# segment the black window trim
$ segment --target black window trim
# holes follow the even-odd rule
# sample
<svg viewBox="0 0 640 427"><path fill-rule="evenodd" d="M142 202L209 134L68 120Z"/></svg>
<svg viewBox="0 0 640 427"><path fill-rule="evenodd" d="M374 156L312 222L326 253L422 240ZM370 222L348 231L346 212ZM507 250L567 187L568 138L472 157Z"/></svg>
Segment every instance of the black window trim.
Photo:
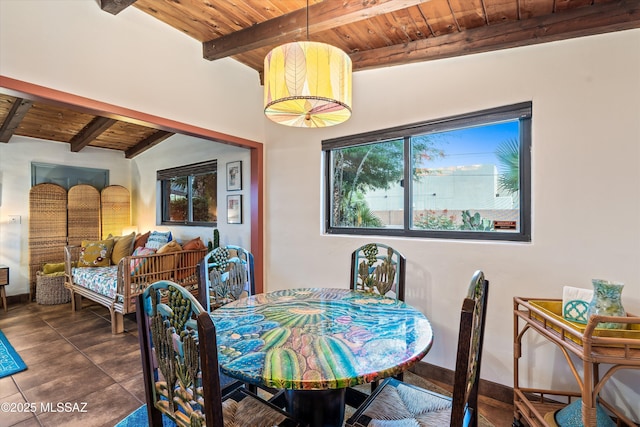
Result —
<svg viewBox="0 0 640 427"><path fill-rule="evenodd" d="M404 237L488 241L531 242L531 152L532 136L531 132L532 102L528 101L515 104L426 121L348 136L324 140L321 145L324 156L324 191L325 195L324 206L324 232L330 235L370 235L396 237ZM410 168L404 168L404 182L410 183L404 187L404 227L399 229L331 227L331 173L332 161L331 150L353 146L377 143L393 139L404 138L404 165L410 164L410 137L418 134L435 133L457 128L467 127L514 119L520 119L520 174L521 180L520 203L520 231L516 233L461 231L417 230L410 228L411 221L410 200L412 179Z"/></svg>
<svg viewBox="0 0 640 427"><path fill-rule="evenodd" d="M161 205L161 210L160 225L173 225L196 226L217 226L217 221L212 222L196 221L168 221L163 219L168 216L169 206L165 199L165 191L163 181L173 178L186 176L190 177L202 174L211 173L214 169L217 174L217 159L202 162L176 167L160 170L157 171L157 181L160 181ZM188 200L192 200L191 190L191 186L188 186ZM191 216L192 205L189 202L189 215Z"/></svg>

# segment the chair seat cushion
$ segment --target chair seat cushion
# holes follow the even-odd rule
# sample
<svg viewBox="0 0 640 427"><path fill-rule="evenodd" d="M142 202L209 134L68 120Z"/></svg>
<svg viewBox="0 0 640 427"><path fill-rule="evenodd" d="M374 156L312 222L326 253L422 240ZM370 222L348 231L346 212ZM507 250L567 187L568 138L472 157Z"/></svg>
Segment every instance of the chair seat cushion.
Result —
<svg viewBox="0 0 640 427"><path fill-rule="evenodd" d="M400 427L448 425L450 420L452 403L451 398L408 384L393 379L389 379L380 385L380 389L373 398L364 404L365 408L361 416L355 425L366 425L370 427Z"/></svg>
<svg viewBox="0 0 640 427"><path fill-rule="evenodd" d="M276 410L258 399L247 393L242 389L237 389L226 397L223 403L223 418L225 427L239 427L243 426L260 427L280 426L287 418L285 414Z"/></svg>

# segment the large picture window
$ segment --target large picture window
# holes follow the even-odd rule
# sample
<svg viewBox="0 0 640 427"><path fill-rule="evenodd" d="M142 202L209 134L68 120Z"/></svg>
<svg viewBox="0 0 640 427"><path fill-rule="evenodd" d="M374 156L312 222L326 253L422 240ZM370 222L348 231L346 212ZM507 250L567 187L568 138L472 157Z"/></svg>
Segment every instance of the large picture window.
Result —
<svg viewBox="0 0 640 427"><path fill-rule="evenodd" d="M531 102L514 105L363 134L323 141L326 169L325 228L328 233L342 234L396 235L422 237L530 241L530 186Z"/></svg>
<svg viewBox="0 0 640 427"><path fill-rule="evenodd" d="M157 171L157 178L160 182L162 203L162 224L175 224L205 226L217 224L217 160L205 162Z"/></svg>

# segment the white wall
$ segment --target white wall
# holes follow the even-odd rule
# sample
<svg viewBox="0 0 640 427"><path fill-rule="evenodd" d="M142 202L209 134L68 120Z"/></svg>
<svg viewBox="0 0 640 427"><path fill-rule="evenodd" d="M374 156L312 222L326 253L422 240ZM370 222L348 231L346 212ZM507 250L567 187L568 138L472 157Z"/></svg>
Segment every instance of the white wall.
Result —
<svg viewBox="0 0 640 427"><path fill-rule="evenodd" d="M31 162L106 169L110 171L110 184L123 186L130 190L132 203L132 222L141 233L150 230L171 230L175 239L184 242L195 237L201 237L205 244L213 238L213 227L160 226L160 203L156 177L156 170L216 159L218 163L218 226L221 244L236 244L250 249L250 199L249 195L250 169L250 150L183 135L175 135L131 160L125 159L122 152L88 147L78 153L70 152L68 144L45 141L37 139L14 136L8 144L0 144L0 262L10 267L10 286L6 289L8 296L29 293L29 249L28 245L29 225L29 191L31 187ZM243 174L243 188L239 191L226 191L226 162L242 160ZM243 195L243 224L227 224L226 207L227 195ZM20 215L21 224L10 223L10 216Z"/></svg>
<svg viewBox="0 0 640 427"><path fill-rule="evenodd" d="M88 147L80 153L74 153L69 150L69 145L65 143L56 143L30 138L13 136L9 143L0 143L0 262L10 267L10 286L6 287L7 295L29 294L29 249L28 245L29 225L29 193L31 186L31 162L57 164L71 166L109 169L110 184L131 188L131 180L129 160L125 159L122 152ZM21 224L9 223L9 216L21 215Z"/></svg>
<svg viewBox="0 0 640 427"><path fill-rule="evenodd" d="M285 128L267 121L261 114L261 92L256 73L230 60L202 61L200 45L179 32L174 33L132 7L114 17L99 10L94 0L72 1L0 0L0 74L172 119L260 141L266 140L266 288L270 290L306 286L348 287L349 253L364 241L377 240L398 247L408 258L407 300L430 316L435 332L435 343L425 361L453 369L458 310L472 271L481 267L492 280L482 378L512 386L512 296L517 295L547 298L560 297L563 285L590 287L590 278L599 277L626 282L622 300L629 312L640 312L640 29L458 58L355 73L354 78L354 115L347 123L323 130ZM331 236L323 236L321 212L322 188L321 140L529 100L533 101L533 240L530 244ZM536 339L529 359L532 365L521 372L523 380L574 388L570 373L558 352ZM166 161L155 157L162 144L142 156L132 169L132 186L141 188L136 213L145 224L152 220L146 211L155 204L148 192L153 187L141 159L155 167ZM637 372L624 371L624 378L608 384L605 393L616 395L628 412L639 399L640 379ZM5 214L7 173L3 174L2 219ZM634 419L640 420L639 410L635 408Z"/></svg>
<svg viewBox="0 0 640 427"><path fill-rule="evenodd" d="M164 24L132 6L115 16L100 10L97 0L0 0L0 74L17 79L150 114L257 141L263 140L262 90L257 72L231 59L208 61L202 58L202 43Z"/></svg>
<svg viewBox="0 0 640 427"><path fill-rule="evenodd" d="M174 135L169 139L134 158L132 166L133 210L139 232L150 230L170 230L183 241L200 236L205 243L213 239L213 227L173 226L169 227L155 226L160 223L160 208L159 191L155 171L168 168L217 159L218 171L218 228L220 232L220 245L235 244L251 250L250 239L251 235L250 224L250 150L183 135ZM226 191L226 163L238 160L242 161L242 190ZM238 195L242 195L242 224L228 224L226 206L228 195Z"/></svg>
<svg viewBox="0 0 640 427"><path fill-rule="evenodd" d="M512 296L561 298L563 284L590 288L592 277L624 281L623 302L628 312L640 313L640 97L640 29L497 52L354 73L354 114L348 122L325 130L294 130L269 124L267 131L267 286L269 290L306 286L348 287L350 252L361 243L374 240L393 245L407 256L407 301L427 314L435 329L435 342L425 361L453 369L455 361L458 309L473 271L483 269L491 283L482 378L513 386ZM532 243L513 243L330 236L322 234L322 165L320 140L506 105L529 100L533 101L532 186ZM571 374L559 352L535 339L530 367L522 369L523 380L576 389ZM640 420L640 372L623 371L624 383L616 381L605 388L605 393L619 395L628 411L634 405L635 419Z"/></svg>
<svg viewBox="0 0 640 427"><path fill-rule="evenodd" d="M9 77L122 107L253 140L263 140L262 92L257 72L231 59L212 62L203 59L201 43L163 24L131 6L116 16L103 12L95 0L0 0L0 74ZM79 153L69 153L68 144L48 144L33 140L27 145L25 138L13 137L8 144L0 144L0 182L3 188L0 203L0 261L11 266L11 285L6 292L11 295L28 292L28 191L30 187L30 161L48 157L50 163L88 163L90 167L116 168L118 172L110 174L112 185L126 177L124 185L132 191L132 219L140 231L169 228L155 225L156 200L155 173L157 169L217 158L221 167L225 167L227 161L243 160L245 186L243 190L244 218L242 225L226 225L226 210L220 215L221 241L249 245L249 151L183 136L174 136L130 161L119 152L113 152L88 148ZM204 227L171 227L172 231L182 240L199 235L206 241L212 238L212 229ZM7 227L8 215L21 214L23 220L19 233L13 225ZM219 193L224 207L226 191Z"/></svg>

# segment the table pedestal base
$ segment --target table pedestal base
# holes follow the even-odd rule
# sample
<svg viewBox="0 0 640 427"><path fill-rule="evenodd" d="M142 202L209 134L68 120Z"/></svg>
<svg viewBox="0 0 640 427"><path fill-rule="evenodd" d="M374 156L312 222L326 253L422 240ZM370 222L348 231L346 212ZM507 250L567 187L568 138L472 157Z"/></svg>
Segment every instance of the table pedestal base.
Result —
<svg viewBox="0 0 640 427"><path fill-rule="evenodd" d="M315 390L284 390L284 394L286 399L286 410L296 418L303 422L308 423L310 427L339 427L343 426L345 406L345 388L339 389Z"/></svg>

